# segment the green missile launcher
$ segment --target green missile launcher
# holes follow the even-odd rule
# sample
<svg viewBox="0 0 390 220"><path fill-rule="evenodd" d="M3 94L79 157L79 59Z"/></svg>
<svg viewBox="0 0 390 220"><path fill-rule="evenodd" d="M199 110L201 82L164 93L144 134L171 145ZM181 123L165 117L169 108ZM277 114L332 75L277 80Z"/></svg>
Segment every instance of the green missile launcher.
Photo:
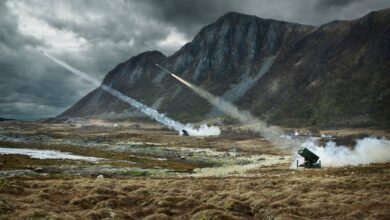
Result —
<svg viewBox="0 0 390 220"><path fill-rule="evenodd" d="M306 148L302 149L301 148L298 152L299 155L303 157L305 159L303 164L298 165L298 159L297 162L297 167L312 168L321 168L321 161L319 161L319 156L318 156L308 149Z"/></svg>

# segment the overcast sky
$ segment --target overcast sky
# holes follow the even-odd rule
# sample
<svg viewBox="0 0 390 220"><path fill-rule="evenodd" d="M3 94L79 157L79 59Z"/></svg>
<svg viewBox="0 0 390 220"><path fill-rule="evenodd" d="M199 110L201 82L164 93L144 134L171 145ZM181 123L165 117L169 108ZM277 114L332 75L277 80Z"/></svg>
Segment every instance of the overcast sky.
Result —
<svg viewBox="0 0 390 220"><path fill-rule="evenodd" d="M371 11L390 7L390 0L245 0L105 0L66 0L62 1L32 0L10 0L0 2L0 117L23 119L27 120L57 116L94 88L93 86L71 74L42 55L38 50L44 50L83 71L101 80L107 72L118 64L141 52L149 50L159 50L168 56L191 40L201 27L214 21L228 11L235 11L256 16L306 24L317 25L337 19L355 19Z"/></svg>

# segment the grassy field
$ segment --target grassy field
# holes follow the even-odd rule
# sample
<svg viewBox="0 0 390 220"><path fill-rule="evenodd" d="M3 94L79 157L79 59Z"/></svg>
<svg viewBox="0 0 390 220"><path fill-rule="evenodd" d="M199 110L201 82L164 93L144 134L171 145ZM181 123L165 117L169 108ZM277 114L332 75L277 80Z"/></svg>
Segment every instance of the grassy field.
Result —
<svg viewBox="0 0 390 220"><path fill-rule="evenodd" d="M290 155L275 148L268 141L248 132L232 132L231 129L220 136L203 138L183 137L154 124L141 124L137 126L130 123L113 127L110 123L96 121L91 124L82 126L65 124L11 123L1 123L0 147L54 150L85 156L92 156L105 159L98 162L75 160L47 159L37 159L22 155L0 155L0 219L203 219L390 219L390 163L375 164L334 168L310 169L290 169L291 159ZM337 141L352 142L351 137L365 136L365 130L351 129L322 131L334 135ZM387 131L368 130L369 134L388 135ZM237 148L238 152L231 152L231 147Z"/></svg>
<svg viewBox="0 0 390 220"><path fill-rule="evenodd" d="M363 167L351 167L334 169L308 170L295 171L273 167L254 170L260 175L256 177L192 178L186 177L155 178L151 177L142 177L106 179L65 177L22 177L5 179L1 179L0 210L2 218L31 219L100 219L108 218L121 219L276 219L390 219L390 164L378 164Z"/></svg>

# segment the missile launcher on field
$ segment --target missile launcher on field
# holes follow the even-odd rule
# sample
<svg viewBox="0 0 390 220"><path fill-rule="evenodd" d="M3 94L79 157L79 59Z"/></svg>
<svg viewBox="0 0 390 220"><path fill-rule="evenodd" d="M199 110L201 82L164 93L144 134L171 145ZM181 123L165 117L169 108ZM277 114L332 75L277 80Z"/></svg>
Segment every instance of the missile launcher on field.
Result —
<svg viewBox="0 0 390 220"><path fill-rule="evenodd" d="M319 156L318 156L308 149L307 148L303 148L298 151L298 154L303 157L305 159L303 164L298 165L298 160L297 163L297 167L312 168L321 168L321 161L319 161Z"/></svg>

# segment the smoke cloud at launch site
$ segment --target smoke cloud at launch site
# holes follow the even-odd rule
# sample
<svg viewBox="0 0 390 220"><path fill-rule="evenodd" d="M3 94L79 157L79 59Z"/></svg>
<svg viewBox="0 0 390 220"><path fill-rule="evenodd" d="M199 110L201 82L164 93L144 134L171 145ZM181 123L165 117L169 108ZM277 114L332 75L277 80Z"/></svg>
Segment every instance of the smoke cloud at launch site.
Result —
<svg viewBox="0 0 390 220"><path fill-rule="evenodd" d="M192 90L197 94L205 99L214 106L224 113L238 120L243 124L247 125L253 131L257 132L262 136L270 141L277 147L291 151L293 154L294 161L292 167L294 167L296 158L302 162L303 158L295 153L298 148L306 147L319 156L323 166L328 167L337 166L354 165L386 162L390 161L390 141L385 139L371 138L367 138L356 140L357 145L353 148L349 148L345 146L337 146L335 142L330 141L326 143L324 147L318 145L312 137L307 140L294 139L288 136L277 126L268 126L267 123L253 116L247 111L238 110L238 107L231 103L226 101L219 97L215 96L201 88L188 82L162 67L158 65L158 66L167 71L176 79Z"/></svg>
<svg viewBox="0 0 390 220"><path fill-rule="evenodd" d="M337 145L335 142L331 141L327 142L324 146L320 146L314 139L310 138L306 142L302 144L302 147L306 147L320 157L321 162L322 166L327 167L337 167L351 165L364 165L372 163L382 163L390 161L390 141L383 138L367 137L365 138L356 140L356 144L353 148L341 145ZM302 163L304 159L295 154L294 157ZM291 166L295 168L296 164L294 160Z"/></svg>

